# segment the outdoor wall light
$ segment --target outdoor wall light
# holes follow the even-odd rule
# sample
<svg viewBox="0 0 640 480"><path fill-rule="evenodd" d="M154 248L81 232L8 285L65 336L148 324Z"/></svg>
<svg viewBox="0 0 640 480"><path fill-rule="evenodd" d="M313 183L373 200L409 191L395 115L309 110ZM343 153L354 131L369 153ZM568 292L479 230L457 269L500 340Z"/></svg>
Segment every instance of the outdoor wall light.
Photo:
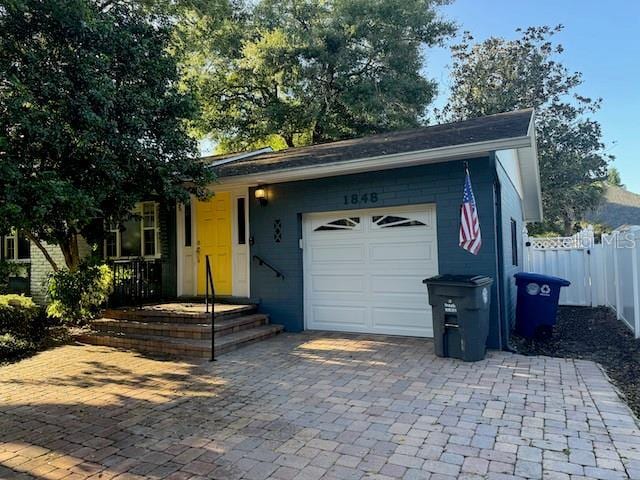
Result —
<svg viewBox="0 0 640 480"><path fill-rule="evenodd" d="M268 202L267 197L267 192L265 187L263 186L258 186L255 191L254 194L256 200L258 201L261 206L266 206Z"/></svg>

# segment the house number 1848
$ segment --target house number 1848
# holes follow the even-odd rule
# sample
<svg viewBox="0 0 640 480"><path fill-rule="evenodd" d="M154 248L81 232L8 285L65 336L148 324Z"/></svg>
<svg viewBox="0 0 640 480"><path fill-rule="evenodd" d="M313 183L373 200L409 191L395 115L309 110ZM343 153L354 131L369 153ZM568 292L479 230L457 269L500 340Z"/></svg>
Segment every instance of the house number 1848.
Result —
<svg viewBox="0 0 640 480"><path fill-rule="evenodd" d="M344 205L354 205L372 203L376 203L378 200L378 193L374 192L369 193L359 194L344 195Z"/></svg>

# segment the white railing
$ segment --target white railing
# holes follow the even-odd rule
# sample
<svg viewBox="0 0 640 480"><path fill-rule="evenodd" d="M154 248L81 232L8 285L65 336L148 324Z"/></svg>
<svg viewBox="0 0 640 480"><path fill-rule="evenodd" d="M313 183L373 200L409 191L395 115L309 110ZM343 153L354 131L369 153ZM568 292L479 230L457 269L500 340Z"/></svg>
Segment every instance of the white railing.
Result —
<svg viewBox="0 0 640 480"><path fill-rule="evenodd" d="M561 289L560 304L567 305L594 306L606 305L612 307L618 316L634 333L636 338L640 338L640 252L640 226L620 228L609 235L603 235L601 243L595 243L593 228L589 226L578 234L568 237L534 238L524 234L525 250L523 267L525 271L561 277L571 281L571 286Z"/></svg>

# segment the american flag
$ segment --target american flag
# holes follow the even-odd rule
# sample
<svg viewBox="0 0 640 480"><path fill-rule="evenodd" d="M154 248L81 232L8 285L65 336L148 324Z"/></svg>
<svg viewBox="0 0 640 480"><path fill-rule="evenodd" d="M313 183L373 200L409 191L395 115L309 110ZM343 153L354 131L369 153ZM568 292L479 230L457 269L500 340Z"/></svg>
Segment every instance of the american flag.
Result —
<svg viewBox="0 0 640 480"><path fill-rule="evenodd" d="M469 171L466 169L466 176L464 188L463 201L461 208L461 217L459 239L459 246L476 256L482 246L480 227L475 198L472 189Z"/></svg>

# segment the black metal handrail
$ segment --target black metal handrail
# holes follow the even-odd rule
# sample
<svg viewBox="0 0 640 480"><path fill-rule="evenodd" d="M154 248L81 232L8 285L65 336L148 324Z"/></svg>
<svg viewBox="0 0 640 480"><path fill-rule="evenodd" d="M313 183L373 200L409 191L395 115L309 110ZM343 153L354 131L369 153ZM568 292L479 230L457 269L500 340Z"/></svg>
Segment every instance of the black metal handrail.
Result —
<svg viewBox="0 0 640 480"><path fill-rule="evenodd" d="M264 266L274 272L277 278L282 278L284 281L285 277L284 274L267 262L264 259L257 255L253 255L253 259L257 261L260 266Z"/></svg>
<svg viewBox="0 0 640 480"><path fill-rule="evenodd" d="M113 291L110 296L109 303L111 307L140 305L147 302L160 300L162 293L162 263L160 259L148 260L140 258L133 259L124 259L111 261L109 264L113 272Z"/></svg>
<svg viewBox="0 0 640 480"><path fill-rule="evenodd" d="M206 262L205 297L205 309L206 313L209 313L209 294L211 289L211 361L215 361L215 332L214 328L215 312L215 289L212 270L210 260L208 254L205 257Z"/></svg>

